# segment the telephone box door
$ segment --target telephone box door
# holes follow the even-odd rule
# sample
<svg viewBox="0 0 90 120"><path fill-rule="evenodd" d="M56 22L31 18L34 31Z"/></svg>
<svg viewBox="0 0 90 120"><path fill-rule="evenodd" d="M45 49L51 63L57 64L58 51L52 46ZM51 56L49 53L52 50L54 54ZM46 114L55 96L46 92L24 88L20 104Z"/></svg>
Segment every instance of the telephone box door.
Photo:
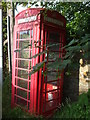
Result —
<svg viewBox="0 0 90 120"><path fill-rule="evenodd" d="M28 23L27 23L23 25L19 25L14 27L14 45L13 58L13 62L12 79L12 108L14 105L19 106L31 112L35 112L36 108L36 103L37 97L36 99L37 89L37 73L33 74L35 75L30 75L30 73L33 67L37 62L38 64L38 57L35 59L31 59L32 57L33 56L39 52L38 49L35 49L34 42L38 40L39 38L39 25L35 25L35 27L32 23L32 25L28 25Z"/></svg>

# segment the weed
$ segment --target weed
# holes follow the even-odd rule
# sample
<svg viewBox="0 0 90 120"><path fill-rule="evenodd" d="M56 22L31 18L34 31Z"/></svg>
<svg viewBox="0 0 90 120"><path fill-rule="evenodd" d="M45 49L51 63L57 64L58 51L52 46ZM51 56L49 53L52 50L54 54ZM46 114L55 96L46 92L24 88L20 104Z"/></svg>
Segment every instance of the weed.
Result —
<svg viewBox="0 0 90 120"><path fill-rule="evenodd" d="M53 117L56 118L86 118L84 119L89 118L90 118L90 90L86 93L84 93L79 96L79 100L77 102L73 103L71 103L69 99L66 98L66 104L64 105L62 104L60 109L58 110L57 111L54 115Z"/></svg>

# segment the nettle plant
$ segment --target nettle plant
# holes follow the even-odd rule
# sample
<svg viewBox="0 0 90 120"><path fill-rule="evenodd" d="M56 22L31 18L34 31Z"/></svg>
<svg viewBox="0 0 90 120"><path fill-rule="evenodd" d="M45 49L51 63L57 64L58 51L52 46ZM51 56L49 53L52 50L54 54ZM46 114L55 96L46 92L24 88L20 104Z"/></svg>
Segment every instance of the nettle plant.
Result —
<svg viewBox="0 0 90 120"><path fill-rule="evenodd" d="M65 54L62 58L62 59L58 57L57 58L55 54L54 51L52 55L55 59L55 61L51 63L47 64L47 69L50 68L55 69L61 73L63 69L65 69L67 66L68 64L69 70L77 70L77 69L79 66L79 61L81 58L84 59L85 63L86 61L86 65L88 60L89 60L90 54L90 34L86 34L81 40L77 39L75 39L71 40L68 44L61 48L61 49L65 49ZM45 64L47 61L47 56L46 57L43 61L39 63L34 66L33 67L30 73L29 74L30 76L36 72L37 72L42 68L43 68ZM47 55L48 52L48 48L56 46L57 46L61 43L59 43L55 44L43 45L43 48L45 45L46 49L44 51L39 53L35 55L28 59L32 59L37 57L38 56L45 54ZM40 40L36 41L38 42L35 41L31 44L34 44L34 47L36 48L40 47L38 48L42 48L42 46L38 46L37 44L39 44L37 43L42 41ZM16 52L18 52L22 51L23 53L23 50L30 46L31 46L33 45L29 44L28 45L23 47L22 49L16 50L14 51ZM47 71L48 70L42 72L42 75L43 73L46 77ZM65 73L68 75L70 75L70 72L68 71ZM51 55L50 53L49 55Z"/></svg>

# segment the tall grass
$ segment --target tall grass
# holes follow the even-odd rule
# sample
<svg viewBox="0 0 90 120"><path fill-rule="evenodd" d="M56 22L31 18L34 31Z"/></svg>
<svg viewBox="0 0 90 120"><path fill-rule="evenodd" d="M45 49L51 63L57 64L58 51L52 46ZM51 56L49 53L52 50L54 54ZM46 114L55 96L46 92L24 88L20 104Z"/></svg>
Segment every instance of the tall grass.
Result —
<svg viewBox="0 0 90 120"><path fill-rule="evenodd" d="M66 104L63 104L62 102L62 104L59 108L51 118L51 119L55 118L53 119L58 118L90 118L90 90L86 93L84 93L79 96L79 100L77 102L71 103L69 99L66 99ZM33 116L28 113L23 111L19 108L17 107L13 109L11 109L11 80L10 82L9 77L8 74L5 78L3 85L2 103L2 117L5 118L25 118L29 119L27 118L31 119L29 118L37 119L37 118ZM40 119L41 118L42 120L42 117L38 118Z"/></svg>
<svg viewBox="0 0 90 120"><path fill-rule="evenodd" d="M53 117L54 118L84 118L85 119L90 118L90 90L86 93L84 93L79 96L79 100L77 102L71 103L69 102L71 101L66 100L66 104L64 105L62 104L60 108L60 110L57 110Z"/></svg>

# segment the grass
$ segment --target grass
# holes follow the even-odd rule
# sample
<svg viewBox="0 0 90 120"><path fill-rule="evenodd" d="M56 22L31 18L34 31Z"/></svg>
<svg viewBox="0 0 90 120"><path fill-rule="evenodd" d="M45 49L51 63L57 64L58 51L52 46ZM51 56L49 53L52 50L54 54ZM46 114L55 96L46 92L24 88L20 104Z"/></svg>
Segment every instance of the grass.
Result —
<svg viewBox="0 0 90 120"><path fill-rule="evenodd" d="M84 119L90 118L90 90L86 93L84 93L79 96L79 100L77 102L71 103L70 104L70 100L69 102L67 98L65 106L64 104L61 105L60 110L57 110L53 117L54 118L81 118L79 119L84 118L86 118Z"/></svg>
<svg viewBox="0 0 90 120"><path fill-rule="evenodd" d="M87 93L83 93L83 94L79 96L79 100L77 102L71 103L70 100L66 99L66 104L63 104L62 102L62 104L59 108L54 114L51 119L62 118L90 118L90 89ZM27 118L31 119L29 118L34 119L38 119L32 115L31 115L28 113L23 111L19 108L17 107L13 109L11 109L11 80L10 82L9 77L8 74L5 78L3 85L2 103L2 117L5 118L25 118L29 119ZM39 117L39 119L41 118L42 120L42 117Z"/></svg>

